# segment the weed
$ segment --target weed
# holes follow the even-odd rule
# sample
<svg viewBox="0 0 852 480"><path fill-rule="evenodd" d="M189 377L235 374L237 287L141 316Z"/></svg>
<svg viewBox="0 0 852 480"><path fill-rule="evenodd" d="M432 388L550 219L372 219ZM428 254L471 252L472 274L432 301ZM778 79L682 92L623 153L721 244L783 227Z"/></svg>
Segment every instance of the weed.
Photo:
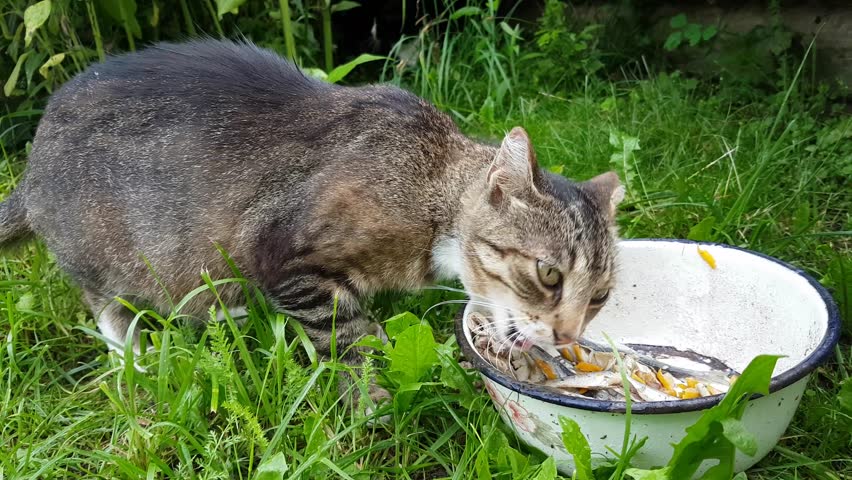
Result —
<svg viewBox="0 0 852 480"><path fill-rule="evenodd" d="M676 49L687 43L691 47L695 47L702 43L708 42L718 34L718 29L712 25L704 26L694 23L688 23L687 16L681 13L671 18L669 24L672 30L665 42L664 47L666 50L671 51Z"/></svg>

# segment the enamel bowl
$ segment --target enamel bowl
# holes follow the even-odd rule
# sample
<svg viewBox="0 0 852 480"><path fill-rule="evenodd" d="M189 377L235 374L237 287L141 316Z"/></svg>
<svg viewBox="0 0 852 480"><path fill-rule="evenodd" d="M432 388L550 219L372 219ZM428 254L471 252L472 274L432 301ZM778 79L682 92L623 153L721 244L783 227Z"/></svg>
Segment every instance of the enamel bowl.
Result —
<svg viewBox="0 0 852 480"><path fill-rule="evenodd" d="M831 354L840 336L839 311L826 290L807 274L772 257L730 246L675 240L623 240L619 245L617 286L612 290L609 301L588 327L583 337L606 344L603 333L619 344L667 345L715 357L740 372L759 354L786 355L778 361L770 387L770 394L750 401L742 420L758 440L758 452L753 458L739 452L735 465L737 473L750 467L770 452L790 423L813 371ZM609 450L620 451L625 427L625 403L564 396L536 386L514 380L487 363L471 345L471 335L461 317L456 323L456 334L464 356L478 368L496 409L524 442L554 457L561 472L571 475L573 468L572 456L563 448L558 418L561 414L577 421L590 443L594 463L613 457ZM698 420L703 411L719 403L721 396L663 402L633 402L631 434L649 439L633 460L634 467L647 468L665 465L671 457L673 444L684 438L686 428ZM715 270L698 253L699 246L716 260ZM708 464L699 469L699 474L713 465Z"/></svg>

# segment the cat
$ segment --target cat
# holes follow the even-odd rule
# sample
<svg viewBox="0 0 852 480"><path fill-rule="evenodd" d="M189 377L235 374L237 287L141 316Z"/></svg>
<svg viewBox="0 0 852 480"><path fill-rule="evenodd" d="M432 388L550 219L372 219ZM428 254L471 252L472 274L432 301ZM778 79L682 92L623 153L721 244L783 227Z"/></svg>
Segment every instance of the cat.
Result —
<svg viewBox="0 0 852 480"><path fill-rule="evenodd" d="M300 321L319 352L329 355L334 301L337 296L336 345L344 360L356 366L362 356L352 346L369 326L358 300L382 289L414 290L441 279L458 278L472 298L489 304L493 311L494 336L507 341L555 344L577 338L606 300L615 276L616 209L625 194L617 175L610 171L584 182L574 182L539 168L530 138L522 127L513 128L497 146L468 139L449 117L419 97L394 86L342 87L306 76L292 63L251 43L207 39L177 44L162 43L91 66L52 94L38 126L22 181L0 206L0 245L36 235L44 241L60 266L79 286L109 344L123 345L134 314L113 299L117 296L165 311L199 285L202 270L214 278L230 277L232 272L214 245L219 244L276 309ZM181 311L202 318L214 299L200 294ZM217 287L225 304L238 304L243 292L238 284Z"/></svg>

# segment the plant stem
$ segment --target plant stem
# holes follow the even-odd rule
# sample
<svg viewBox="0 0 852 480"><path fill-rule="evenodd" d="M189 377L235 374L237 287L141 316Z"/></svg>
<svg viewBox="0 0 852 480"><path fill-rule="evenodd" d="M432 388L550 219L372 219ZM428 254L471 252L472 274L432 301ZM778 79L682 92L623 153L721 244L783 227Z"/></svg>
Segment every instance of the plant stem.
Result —
<svg viewBox="0 0 852 480"><path fill-rule="evenodd" d="M289 4L289 0L279 0L282 24L287 56L292 60L295 60L296 55L295 46L292 29L290 8Z"/></svg>
<svg viewBox="0 0 852 480"><path fill-rule="evenodd" d="M820 477L829 480L840 480L840 477L835 475L825 466L821 462L790 449L779 445L776 445L773 449L781 455L801 464L801 465L809 468L820 475Z"/></svg>
<svg viewBox="0 0 852 480"><path fill-rule="evenodd" d="M322 18L323 28L324 53L325 55L325 68L326 72L330 72L333 67L333 49L332 38L331 21L330 0L320 0L320 6Z"/></svg>
<svg viewBox="0 0 852 480"><path fill-rule="evenodd" d="M9 30L8 26L5 21L0 21L0 33L2 33L3 38L7 40L11 40L13 37L12 33Z"/></svg>
<svg viewBox="0 0 852 480"><path fill-rule="evenodd" d="M181 11L185 21L187 33L191 36L196 36L196 32L186 0L180 0Z"/></svg>
<svg viewBox="0 0 852 480"><path fill-rule="evenodd" d="M105 59L105 54L103 44L93 0L87 0L86 3L89 19L95 41L97 54L98 54L99 61L103 62Z"/></svg>
<svg viewBox="0 0 852 480"><path fill-rule="evenodd" d="M213 4L212 0L207 0L206 3L214 22L215 27L218 34L220 38L223 38L224 36L223 30L220 22L218 14Z"/></svg>
<svg viewBox="0 0 852 480"><path fill-rule="evenodd" d="M132 32L130 31L128 19L127 20L128 12L125 10L123 2L118 2L120 13L122 19L122 23L126 34L130 51L135 51L135 43Z"/></svg>

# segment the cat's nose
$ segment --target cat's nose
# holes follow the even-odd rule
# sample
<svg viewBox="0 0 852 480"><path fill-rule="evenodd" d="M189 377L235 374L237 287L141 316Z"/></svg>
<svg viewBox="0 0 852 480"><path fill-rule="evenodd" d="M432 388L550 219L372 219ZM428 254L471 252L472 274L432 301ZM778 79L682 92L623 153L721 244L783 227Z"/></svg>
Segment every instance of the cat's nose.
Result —
<svg viewBox="0 0 852 480"><path fill-rule="evenodd" d="M554 343L557 345L567 344L572 343L575 339L571 335L567 335L563 333L553 330Z"/></svg>

